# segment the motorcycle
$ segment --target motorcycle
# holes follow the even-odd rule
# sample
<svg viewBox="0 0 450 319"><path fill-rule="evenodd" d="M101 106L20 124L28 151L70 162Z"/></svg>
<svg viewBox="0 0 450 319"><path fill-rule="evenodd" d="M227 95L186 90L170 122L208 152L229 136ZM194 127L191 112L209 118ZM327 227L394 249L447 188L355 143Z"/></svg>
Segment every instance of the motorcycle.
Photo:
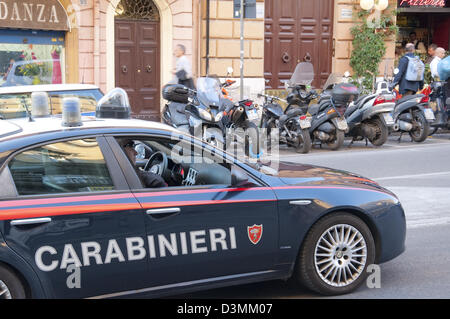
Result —
<svg viewBox="0 0 450 319"><path fill-rule="evenodd" d="M426 88L421 92L426 95L429 99L429 103L434 113L436 120L431 123L431 131L428 135L432 135L437 132L439 128L444 129L450 129L450 97L446 98L446 92L445 88L450 84L444 81L434 81Z"/></svg>
<svg viewBox="0 0 450 319"><path fill-rule="evenodd" d="M258 126L255 124L259 117L257 107L252 100L246 99L242 100L237 103L233 102L226 89L228 87L235 83L237 81L227 80L225 82L220 84L223 97L226 98L224 112L223 123L227 131L227 137L234 136L233 140L244 145L245 155L253 158L257 158L261 157L262 153Z"/></svg>
<svg viewBox="0 0 450 319"><path fill-rule="evenodd" d="M395 124L392 128L393 131L400 132L400 136L398 140L400 142L404 133L408 133L410 136L412 141L419 143L425 141L429 135L430 125L435 119L434 114L428 103L428 97L423 94L417 94L400 97L397 93L397 91L392 89L392 83L390 79L389 91L394 93L396 96L396 103L394 109L393 116ZM398 68L394 72L398 72Z"/></svg>
<svg viewBox="0 0 450 319"><path fill-rule="evenodd" d="M301 109L292 109L286 112L284 112L281 106L277 101L284 102L288 102L276 97L262 94L258 94L259 98L264 98L263 110L260 127L266 130L267 136L270 136L273 129L278 129L280 142L285 143L290 146L295 147L298 153L308 153L311 148L311 141L309 131L311 125L309 116L308 118ZM266 139L267 143L270 139ZM270 148L269 144L266 148Z"/></svg>
<svg viewBox="0 0 450 319"><path fill-rule="evenodd" d="M393 113L395 104L395 96L387 90L388 84L383 81L377 82L376 92L372 94L361 95L358 99L350 104L344 114L349 127L349 131L346 135L352 137L351 145L356 141L365 139L367 144L367 140L371 142L374 146L382 146L387 140L389 135L389 131L394 125Z"/></svg>

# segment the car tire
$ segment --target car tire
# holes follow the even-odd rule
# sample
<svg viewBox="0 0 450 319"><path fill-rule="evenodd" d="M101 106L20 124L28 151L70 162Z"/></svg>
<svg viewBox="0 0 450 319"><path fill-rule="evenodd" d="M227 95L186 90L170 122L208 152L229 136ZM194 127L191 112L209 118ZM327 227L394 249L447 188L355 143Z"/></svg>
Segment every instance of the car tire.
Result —
<svg viewBox="0 0 450 319"><path fill-rule="evenodd" d="M25 299L26 295L24 287L20 279L16 276L14 272L8 268L0 265L0 299Z"/></svg>
<svg viewBox="0 0 450 319"><path fill-rule="evenodd" d="M338 295L350 293L362 284L367 276L367 267L375 262L375 245L373 237L369 228L361 219L351 214L343 212L339 212L325 216L312 226L303 243L299 254L294 275L301 284L311 290L323 295ZM350 248L355 245L353 249Z"/></svg>

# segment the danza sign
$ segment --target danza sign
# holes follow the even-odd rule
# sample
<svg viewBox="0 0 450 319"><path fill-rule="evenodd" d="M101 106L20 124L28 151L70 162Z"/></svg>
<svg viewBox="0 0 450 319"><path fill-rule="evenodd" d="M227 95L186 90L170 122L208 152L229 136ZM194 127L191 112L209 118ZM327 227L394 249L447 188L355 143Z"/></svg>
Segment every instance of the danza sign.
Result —
<svg viewBox="0 0 450 319"><path fill-rule="evenodd" d="M0 27L30 29L65 31L69 30L68 19L66 11L62 6L59 1L53 0L27 0L23 1L13 0L0 0Z"/></svg>

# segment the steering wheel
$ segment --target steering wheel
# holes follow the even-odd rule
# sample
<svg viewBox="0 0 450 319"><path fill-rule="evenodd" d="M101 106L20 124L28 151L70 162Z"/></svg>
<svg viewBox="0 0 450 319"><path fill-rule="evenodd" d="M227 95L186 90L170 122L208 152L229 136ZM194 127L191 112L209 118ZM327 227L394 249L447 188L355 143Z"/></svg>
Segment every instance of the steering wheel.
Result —
<svg viewBox="0 0 450 319"><path fill-rule="evenodd" d="M162 177L166 180L167 177L170 176L170 172L168 170L168 159L166 154L160 151L156 151L158 152L153 153L149 159L148 160L144 168L144 171L148 171L152 173L156 174Z"/></svg>

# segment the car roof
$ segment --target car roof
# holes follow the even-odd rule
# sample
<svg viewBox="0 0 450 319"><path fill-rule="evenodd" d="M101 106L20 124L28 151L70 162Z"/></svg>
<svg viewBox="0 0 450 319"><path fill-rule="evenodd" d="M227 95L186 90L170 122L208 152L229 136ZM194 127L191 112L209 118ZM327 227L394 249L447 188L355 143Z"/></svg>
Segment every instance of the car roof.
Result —
<svg viewBox="0 0 450 319"><path fill-rule="evenodd" d="M88 84L48 84L46 85L30 85L14 86L0 87L0 94L11 94L24 93L41 92L64 91L73 91L86 90L99 89L99 87L94 85Z"/></svg>
<svg viewBox="0 0 450 319"><path fill-rule="evenodd" d="M88 129L128 129L135 129L140 128L147 129L162 130L172 132L178 132L172 127L158 122L135 119L108 119L98 118L91 116L82 116L82 126L72 127L67 127L62 125L62 116L48 116L50 117L34 118L31 122L28 117L8 120L0 120L0 142L7 140L14 139L32 135L35 136L41 134L52 132L66 132L83 130Z"/></svg>

